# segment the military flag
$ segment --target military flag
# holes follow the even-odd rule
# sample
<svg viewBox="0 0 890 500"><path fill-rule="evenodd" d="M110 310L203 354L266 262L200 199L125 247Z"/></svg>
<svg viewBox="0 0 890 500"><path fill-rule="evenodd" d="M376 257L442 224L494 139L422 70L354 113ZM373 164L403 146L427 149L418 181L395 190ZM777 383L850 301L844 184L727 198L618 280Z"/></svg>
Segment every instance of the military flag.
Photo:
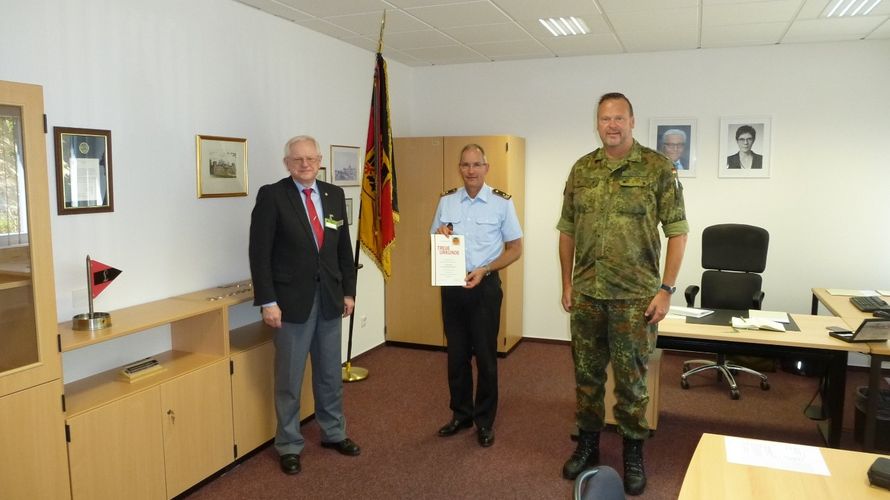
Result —
<svg viewBox="0 0 890 500"><path fill-rule="evenodd" d="M386 63L379 49L376 58L370 114L366 146L366 153L363 173L359 222L359 240L365 252L379 267L385 279L390 278L392 271L391 254L395 239L395 225L399 220L395 170L388 101Z"/></svg>

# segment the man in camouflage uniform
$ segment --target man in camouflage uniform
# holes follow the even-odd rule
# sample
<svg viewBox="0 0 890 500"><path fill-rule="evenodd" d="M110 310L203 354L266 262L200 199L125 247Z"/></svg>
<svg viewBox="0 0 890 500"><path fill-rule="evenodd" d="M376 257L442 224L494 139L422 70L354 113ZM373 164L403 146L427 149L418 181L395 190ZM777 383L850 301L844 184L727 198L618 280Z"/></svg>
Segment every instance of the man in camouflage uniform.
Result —
<svg viewBox="0 0 890 500"><path fill-rule="evenodd" d="M610 361L615 378L615 416L624 444L624 486L627 493L635 495L643 491L646 483L642 453L643 440L650 434L645 415L648 400L646 377L649 354L655 349L657 324L666 315L685 248L688 230L681 186L669 158L636 142L632 135L634 121L632 104L623 94L612 93L601 96L597 110L597 130L604 146L579 159L572 168L565 187L562 213L556 228L560 231L559 248L562 279L562 306L571 316L572 349L576 376L576 418L579 431L578 447L563 468L563 476L573 480L585 467L597 464L599 459L599 434L604 425L605 370ZM668 240L664 276L659 278L660 238L657 229L659 222Z"/></svg>

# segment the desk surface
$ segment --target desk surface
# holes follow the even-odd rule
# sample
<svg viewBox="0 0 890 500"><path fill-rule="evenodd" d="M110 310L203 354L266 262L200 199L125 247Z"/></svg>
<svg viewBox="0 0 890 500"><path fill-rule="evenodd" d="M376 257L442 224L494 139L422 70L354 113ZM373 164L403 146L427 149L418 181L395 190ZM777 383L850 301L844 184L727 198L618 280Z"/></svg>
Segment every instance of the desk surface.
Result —
<svg viewBox="0 0 890 500"><path fill-rule="evenodd" d="M730 463L726 460L724 436L706 433L702 435L686 473L679 496L681 500L758 499L805 499L810 500L852 498L861 500L874 499L886 499L890 494L887 490L870 486L867 477L867 470L879 455L845 450L819 448L831 475L824 476Z"/></svg>
<svg viewBox="0 0 890 500"><path fill-rule="evenodd" d="M847 343L829 336L826 327L831 326L846 326L844 321L832 316L818 316L791 314L794 320L800 328L800 332L777 332L761 330L735 330L729 325L709 325L688 323L684 320L664 320L659 323L659 334L672 337L707 340L721 340L744 343L780 345L798 348L835 350L869 353L869 345L863 344Z"/></svg>
<svg viewBox="0 0 890 500"><path fill-rule="evenodd" d="M813 296L833 314L839 317L847 324L850 329L855 330L861 323L863 319L874 317L872 313L861 311L851 304L849 296L835 295L831 295L826 288L812 288ZM890 355L890 341L886 341L882 343L872 342L865 344L869 346L869 353L880 355ZM890 296L881 296L883 300L890 303Z"/></svg>

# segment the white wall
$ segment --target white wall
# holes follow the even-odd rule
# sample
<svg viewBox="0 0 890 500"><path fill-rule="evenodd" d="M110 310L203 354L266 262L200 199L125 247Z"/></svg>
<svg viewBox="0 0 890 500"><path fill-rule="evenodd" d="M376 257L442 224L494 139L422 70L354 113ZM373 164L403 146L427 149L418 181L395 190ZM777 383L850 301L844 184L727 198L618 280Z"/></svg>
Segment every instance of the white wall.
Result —
<svg viewBox="0 0 890 500"><path fill-rule="evenodd" d="M248 278L247 241L250 214L258 187L286 176L281 160L285 141L293 135L308 133L319 139L328 165L329 144L364 146L375 55L230 0L155 0L148 2L125 0L0 0L4 23L4 43L0 44L0 79L43 85L48 125L104 129L112 131L114 213L52 216L58 318L60 322L86 310L85 254L124 271L96 301L97 310L107 311ZM249 192L247 197L208 199L196 198L195 134L248 138ZM382 278L372 262L364 260L365 269L360 272L356 315L367 317L366 327L356 320L354 355L383 342ZM410 126L411 75L407 67L390 62L393 132L405 136ZM65 356L65 381L133 360L136 353L119 354L122 361L86 351ZM55 181L51 133L47 137L50 183ZM346 188L358 207L358 188ZM164 347L163 334L153 345ZM133 346L137 352L153 349Z"/></svg>
<svg viewBox="0 0 890 500"><path fill-rule="evenodd" d="M700 235L703 228L716 223L737 222L763 226L771 232L770 252L764 278L765 308L809 313L811 287L890 288L890 235L885 220L890 210L890 169L887 139L890 135L890 41L876 41L618 55L421 68L414 69L413 135L515 134L527 138L526 209L524 259L526 282L524 305L525 337L568 339L568 315L559 308L560 287L556 229L564 181L573 162L595 146L593 115L597 98L606 91L623 91L633 102L636 115L635 138L647 144L650 117L692 117L698 120L698 177L683 180L691 233L678 287L697 283L700 276ZM771 179L719 179L717 173L720 116L771 115L773 129ZM673 303L683 304L680 292Z"/></svg>

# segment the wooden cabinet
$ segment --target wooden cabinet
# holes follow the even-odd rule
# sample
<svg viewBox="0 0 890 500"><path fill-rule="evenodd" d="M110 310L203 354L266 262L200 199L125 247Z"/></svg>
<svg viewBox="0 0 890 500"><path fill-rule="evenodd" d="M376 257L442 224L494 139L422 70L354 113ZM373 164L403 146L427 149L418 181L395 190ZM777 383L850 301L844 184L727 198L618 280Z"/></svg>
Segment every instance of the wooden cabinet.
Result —
<svg viewBox="0 0 890 500"><path fill-rule="evenodd" d="M0 398L0 451L0 497L8 500L55 499L69 498L68 461L65 448L64 419L62 411L62 384L58 379L50 382Z"/></svg>
<svg viewBox="0 0 890 500"><path fill-rule="evenodd" d="M137 334L160 325L170 325L172 350L154 355L165 370L131 382L121 380L117 368L66 384L69 449L74 498L167 498L175 496L230 463L233 458L231 387L228 358L228 333L225 321L225 308L221 304L172 298L112 311L112 327L92 332L72 330L70 321L59 326L63 351L71 351L97 343Z"/></svg>
<svg viewBox="0 0 890 500"><path fill-rule="evenodd" d="M72 494L75 499L163 499L167 497L166 492L160 389L155 386L67 419L69 439L68 449L70 464Z"/></svg>
<svg viewBox="0 0 890 500"><path fill-rule="evenodd" d="M0 495L5 499L70 498L64 436L60 353L57 344L57 324L50 224L42 86L0 81L0 182L4 187L0 195L0 288L0 451Z"/></svg>
<svg viewBox="0 0 890 500"><path fill-rule="evenodd" d="M445 341L442 324L440 290L430 285L429 233L431 224L441 194L449 189L463 186L458 167L460 151L466 144L475 143L483 147L491 167L485 181L489 185L511 194L521 225L524 220L524 198L525 140L511 136L472 136L468 137L439 137L395 138L394 153L397 163L400 222L397 227L398 240L392 255L393 273L385 287L386 299L386 341L444 347ZM523 263L521 259L500 272L504 294L498 343L498 352L507 353L522 338Z"/></svg>

